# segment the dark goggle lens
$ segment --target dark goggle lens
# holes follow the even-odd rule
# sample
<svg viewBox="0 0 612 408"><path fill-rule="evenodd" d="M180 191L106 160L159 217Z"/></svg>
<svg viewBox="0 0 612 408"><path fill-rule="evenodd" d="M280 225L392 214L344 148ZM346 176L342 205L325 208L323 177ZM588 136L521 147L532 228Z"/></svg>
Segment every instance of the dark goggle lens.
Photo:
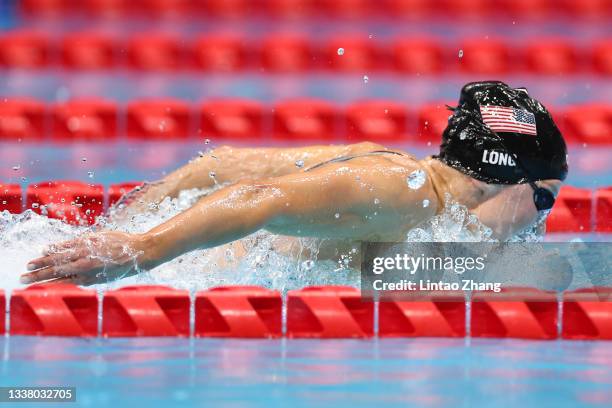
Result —
<svg viewBox="0 0 612 408"><path fill-rule="evenodd" d="M534 189L533 198L536 208L539 211L549 210L553 207L555 200L554 194L551 191L544 188L539 187Z"/></svg>

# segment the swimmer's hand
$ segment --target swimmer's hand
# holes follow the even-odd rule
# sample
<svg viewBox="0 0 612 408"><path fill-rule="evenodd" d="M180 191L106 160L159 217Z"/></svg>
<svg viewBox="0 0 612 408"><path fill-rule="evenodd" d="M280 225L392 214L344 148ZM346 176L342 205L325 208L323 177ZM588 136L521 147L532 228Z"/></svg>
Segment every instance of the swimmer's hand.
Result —
<svg viewBox="0 0 612 408"><path fill-rule="evenodd" d="M132 275L137 273L142 264L146 247L145 241L142 236L113 231L109 231L85 236L69 241L53 245L44 251L44 256L29 262L27 267L29 272L22 275L20 279L21 283L52 282L67 282L82 285L88 285L111 281Z"/></svg>

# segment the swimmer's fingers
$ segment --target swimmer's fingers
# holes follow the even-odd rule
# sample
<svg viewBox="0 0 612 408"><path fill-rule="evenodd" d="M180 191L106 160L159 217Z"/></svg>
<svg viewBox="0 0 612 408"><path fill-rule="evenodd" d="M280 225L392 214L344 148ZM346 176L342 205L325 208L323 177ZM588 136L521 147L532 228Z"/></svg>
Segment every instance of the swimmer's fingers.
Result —
<svg viewBox="0 0 612 408"><path fill-rule="evenodd" d="M51 255L57 253L61 253L77 247L83 246L85 242L85 238L78 238L50 245L43 250L43 255Z"/></svg>
<svg viewBox="0 0 612 408"><path fill-rule="evenodd" d="M26 284L50 280L56 278L68 277L73 275L77 276L81 274L86 274L90 273L94 274L101 268L96 262L91 259L84 258L65 264L45 267L22 275L19 282Z"/></svg>
<svg viewBox="0 0 612 408"><path fill-rule="evenodd" d="M77 260L85 255L85 251L81 248L81 249L76 248L74 249L66 250L59 252L50 253L42 257L33 260L28 263L27 267L28 271L32 271L46 267L64 264L70 262Z"/></svg>

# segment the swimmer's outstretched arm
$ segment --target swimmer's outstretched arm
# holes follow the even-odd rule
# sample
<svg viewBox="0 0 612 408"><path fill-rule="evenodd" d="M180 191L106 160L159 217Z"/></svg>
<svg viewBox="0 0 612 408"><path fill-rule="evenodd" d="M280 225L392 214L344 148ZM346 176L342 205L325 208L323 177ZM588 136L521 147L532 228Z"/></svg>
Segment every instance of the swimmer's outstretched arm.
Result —
<svg viewBox="0 0 612 408"><path fill-rule="evenodd" d="M406 231L436 213L437 199L429 177L420 189L409 189L405 180L412 171L421 168L417 161L410 165L398 165L385 160L359 165L357 159L350 163L333 163L308 172L302 172L255 182L241 182L218 191L202 199L192 208L142 235L133 235L116 232L105 232L56 245L45 256L31 262L27 268L33 271L22 276L22 282L34 282L52 279L87 284L116 279L136 272L135 261L141 269L150 269L194 249L209 248L239 239L263 228L278 234L327 238L345 238L357 240L392 240L401 238ZM430 206L422 207L423 200L430 200Z"/></svg>
<svg viewBox="0 0 612 408"><path fill-rule="evenodd" d="M385 150L383 146L369 142L347 145L325 145L283 148L266 147L244 148L221 146L192 161L169 174L160 181L147 186L136 199L129 206L159 202L165 197L175 198L180 191L189 189L198 188L202 189L249 179L257 179L287 175L339 156L362 153L378 150Z"/></svg>

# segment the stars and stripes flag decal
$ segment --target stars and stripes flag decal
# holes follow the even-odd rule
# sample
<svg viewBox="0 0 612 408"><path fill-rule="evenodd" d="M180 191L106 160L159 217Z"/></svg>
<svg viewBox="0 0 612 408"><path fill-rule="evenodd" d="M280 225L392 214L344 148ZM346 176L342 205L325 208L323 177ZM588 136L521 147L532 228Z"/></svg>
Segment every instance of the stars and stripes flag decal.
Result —
<svg viewBox="0 0 612 408"><path fill-rule="evenodd" d="M480 111L484 122L493 132L509 132L536 136L537 132L535 118L534 114L525 110L509 107L489 105L480 105Z"/></svg>

